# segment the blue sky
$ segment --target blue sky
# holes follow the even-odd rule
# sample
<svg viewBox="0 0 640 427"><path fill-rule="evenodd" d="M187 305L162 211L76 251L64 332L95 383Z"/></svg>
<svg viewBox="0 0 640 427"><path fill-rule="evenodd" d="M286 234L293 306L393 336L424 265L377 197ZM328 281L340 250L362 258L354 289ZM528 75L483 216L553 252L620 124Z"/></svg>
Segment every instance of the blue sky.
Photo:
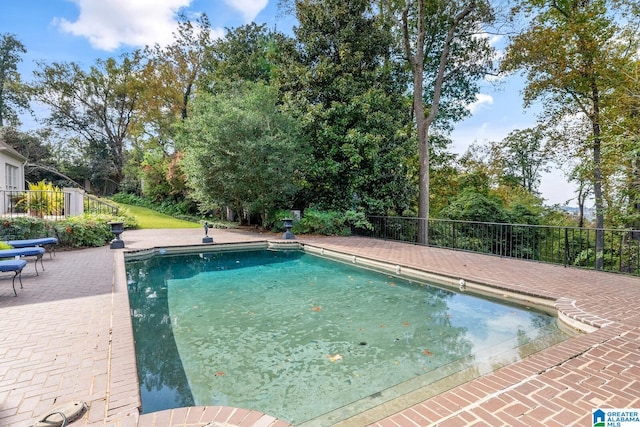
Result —
<svg viewBox="0 0 640 427"><path fill-rule="evenodd" d="M123 51L157 43L164 44L172 42L172 33L176 27L178 12L190 18L206 12L216 35L223 36L225 28L233 28L251 22L263 23L288 33L295 22L294 18L285 15L278 10L277 0L0 0L0 33L13 33L28 49L19 68L23 79L28 82L38 61L50 62L73 61L88 67L97 59L116 55ZM496 87L490 84L484 85L477 103L472 106L473 116L459 124L452 136L454 143L452 148L455 153L463 153L472 142L500 141L513 129L523 129L535 125L535 112L523 110L520 92L523 86L522 79L511 78ZM563 203L573 197L572 189L558 170L543 177L541 190L548 204Z"/></svg>

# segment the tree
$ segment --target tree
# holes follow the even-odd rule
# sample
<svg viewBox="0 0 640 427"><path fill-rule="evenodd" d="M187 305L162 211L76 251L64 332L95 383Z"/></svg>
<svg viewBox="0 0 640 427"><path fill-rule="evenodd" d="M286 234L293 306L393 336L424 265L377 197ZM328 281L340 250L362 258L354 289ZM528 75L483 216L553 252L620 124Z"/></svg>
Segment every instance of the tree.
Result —
<svg viewBox="0 0 640 427"><path fill-rule="evenodd" d="M522 130L515 130L511 132L500 142L492 142L490 148L492 158L489 162L494 164L492 169L500 173L499 182L513 187L517 185L533 195L539 195L538 189L542 172L548 171L549 154L544 145L544 136L541 128L530 128Z"/></svg>
<svg viewBox="0 0 640 427"><path fill-rule="evenodd" d="M19 112L29 111L29 98L27 88L21 81L20 75L17 70L17 64L22 61L20 55L27 52L25 46L12 34L5 33L0 36L0 128L7 123L16 126L20 125Z"/></svg>
<svg viewBox="0 0 640 427"><path fill-rule="evenodd" d="M613 163L618 167L614 176L619 178L615 191L618 195L620 214L616 223L625 227L640 229L640 60L633 60L628 63L626 68L622 70L624 80L615 90L616 104L604 112L607 118L606 122L612 124L612 144L613 148L605 152L603 156L605 163Z"/></svg>
<svg viewBox="0 0 640 427"><path fill-rule="evenodd" d="M242 87L217 95L201 94L197 97L192 114L181 126L178 140L180 148L188 146L183 152L185 157L182 162L192 196L198 203L202 211L210 211L217 208L229 206L241 213L262 215L263 219L271 209L290 208L300 180L299 171L304 169L303 161L306 157L295 120L281 111L277 104L278 94L274 88L261 84L245 83Z"/></svg>
<svg viewBox="0 0 640 427"><path fill-rule="evenodd" d="M200 80L202 90L217 94L244 82L263 82L269 84L272 80L275 72L281 64L282 51L294 49L294 42L288 37L275 31L268 30L265 25L259 25L253 23L227 30L224 38L216 40L213 45L211 55L211 60L204 64L203 76Z"/></svg>
<svg viewBox="0 0 640 427"><path fill-rule="evenodd" d="M202 15L195 23L185 19L179 22L177 31L174 35L174 43L165 47L157 45L145 49L144 55L147 59L144 69L144 75L148 90L142 100L145 106L146 116L145 122L153 125L154 134L166 134L170 135L169 128L175 121L176 117L187 119L189 112L189 104L195 94L198 82L203 72L205 65L211 62L213 43L211 36L211 25L206 15Z"/></svg>
<svg viewBox="0 0 640 427"><path fill-rule="evenodd" d="M430 195L430 142L429 133L436 120L453 120L461 118L465 113L462 107L473 100L478 90L475 82L491 68L492 49L487 38L482 36L486 26L494 21L493 11L487 1L424 0L380 0L382 14L393 22L398 45L411 71L413 94L413 110L418 137L419 173L418 217L425 220L419 222L418 242L428 244L428 226ZM447 115L441 109L446 100L451 101Z"/></svg>
<svg viewBox="0 0 640 427"><path fill-rule="evenodd" d="M123 177L123 167L125 163L126 145L130 138L142 86L140 78L141 58L138 52L123 55L119 61L113 58L98 61L86 72L77 63L66 63L40 64L39 69L35 71L34 95L36 99L50 108L50 115L46 123L83 142L83 149L88 160L93 183L101 186L103 194L116 190Z"/></svg>
<svg viewBox="0 0 640 427"><path fill-rule="evenodd" d="M0 140L3 140L27 159L25 166L25 181L34 183L45 180L56 185L68 185L73 182L57 170L57 165L51 147L47 142L51 133L49 129L43 129L39 131L21 132L12 127L0 128Z"/></svg>
<svg viewBox="0 0 640 427"><path fill-rule="evenodd" d="M525 106L542 97L547 118L553 120L572 115L584 115L590 123L591 129L588 141L591 147L593 160L593 188L596 212L596 269L601 269L603 265L604 232L604 214L602 148L608 137L603 131L605 127L603 111L615 104L614 90L622 80L621 71L638 50L637 35L628 28L620 27L614 11L619 11L621 15L627 6L633 9L635 2L615 2L604 0L561 0L555 1L521 0L513 11L523 13L526 22L531 22L526 29L512 38L502 69L509 72L525 68L528 83L525 92ZM623 19L633 19L633 15L626 15Z"/></svg>
<svg viewBox="0 0 640 427"><path fill-rule="evenodd" d="M411 155L410 136L404 130L410 119L405 97L406 81L398 72L397 65L390 62L390 39L381 19L373 14L369 0L297 0L295 4L299 26L294 29L298 44L295 52L287 51L286 64L278 69L278 83L284 95L285 105L297 115L309 140L312 161L305 177L305 186L301 196L301 204L324 209L344 210L359 207L371 214L401 213L409 207L412 195L409 183L408 160Z"/></svg>
<svg viewBox="0 0 640 427"><path fill-rule="evenodd" d="M547 126L545 131L550 142L549 149L553 154L554 160L569 181L576 184L576 200L579 209L578 218L578 226L582 228L585 224L585 211L587 199L592 195L593 191L592 185L593 181L593 158L590 154L590 148L588 143L590 136L590 126L587 118L582 115L581 119L567 117L558 121L552 126Z"/></svg>
<svg viewBox="0 0 640 427"><path fill-rule="evenodd" d="M180 21L172 43L167 46L155 45L144 50L145 63L142 72L144 87L139 103L138 115L142 126L138 126L134 131L134 155L126 169L136 173L135 177L128 177L126 189L133 190L141 189L144 195L155 201L172 201L181 204L185 199L183 175L179 172L172 175L169 169L170 165L175 165L175 169L179 170L180 152L176 151L175 142L175 125L188 118L192 100L195 96L206 67L211 61L213 44L210 22L205 14L193 22L184 18Z"/></svg>

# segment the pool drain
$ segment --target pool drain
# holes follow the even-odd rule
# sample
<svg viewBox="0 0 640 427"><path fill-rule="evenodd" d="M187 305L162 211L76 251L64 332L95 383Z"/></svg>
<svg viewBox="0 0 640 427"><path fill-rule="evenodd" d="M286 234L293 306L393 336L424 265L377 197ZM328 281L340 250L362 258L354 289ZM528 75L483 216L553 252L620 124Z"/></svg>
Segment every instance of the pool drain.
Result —
<svg viewBox="0 0 640 427"><path fill-rule="evenodd" d="M81 401L77 402L71 402L52 409L49 413L34 424L34 427L65 427L70 423L82 417L88 408L88 405L84 402Z"/></svg>

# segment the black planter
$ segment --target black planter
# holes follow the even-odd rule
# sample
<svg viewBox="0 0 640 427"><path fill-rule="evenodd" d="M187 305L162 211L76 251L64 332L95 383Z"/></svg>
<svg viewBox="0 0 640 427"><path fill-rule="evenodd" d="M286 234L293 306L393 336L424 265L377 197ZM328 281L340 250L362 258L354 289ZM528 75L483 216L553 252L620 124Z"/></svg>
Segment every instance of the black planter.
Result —
<svg viewBox="0 0 640 427"><path fill-rule="evenodd" d="M295 239L295 235L291 232L291 229L293 225L293 219L291 218L287 218L283 219L283 224L286 230L282 237L283 239L290 240Z"/></svg>
<svg viewBox="0 0 640 427"><path fill-rule="evenodd" d="M124 241L120 239L120 234L124 233L124 227L123 222L109 222L110 228L111 226L111 231L115 236L113 240L111 241L110 246L111 249L120 249L125 248Z"/></svg>

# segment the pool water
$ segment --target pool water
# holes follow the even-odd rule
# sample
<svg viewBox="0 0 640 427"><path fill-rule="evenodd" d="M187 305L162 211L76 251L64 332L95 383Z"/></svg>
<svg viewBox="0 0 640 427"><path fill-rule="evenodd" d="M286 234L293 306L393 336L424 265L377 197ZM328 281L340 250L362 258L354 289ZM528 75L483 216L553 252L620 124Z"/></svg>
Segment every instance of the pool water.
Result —
<svg viewBox="0 0 640 427"><path fill-rule="evenodd" d="M127 261L127 273L143 409L145 413L177 407L195 405L225 405L260 411L298 425L312 421L317 425L328 425L465 369L472 369L478 375L526 356L526 348L552 345L567 338L557 327L555 318L541 313L410 281L297 251L260 250L163 256Z"/></svg>

